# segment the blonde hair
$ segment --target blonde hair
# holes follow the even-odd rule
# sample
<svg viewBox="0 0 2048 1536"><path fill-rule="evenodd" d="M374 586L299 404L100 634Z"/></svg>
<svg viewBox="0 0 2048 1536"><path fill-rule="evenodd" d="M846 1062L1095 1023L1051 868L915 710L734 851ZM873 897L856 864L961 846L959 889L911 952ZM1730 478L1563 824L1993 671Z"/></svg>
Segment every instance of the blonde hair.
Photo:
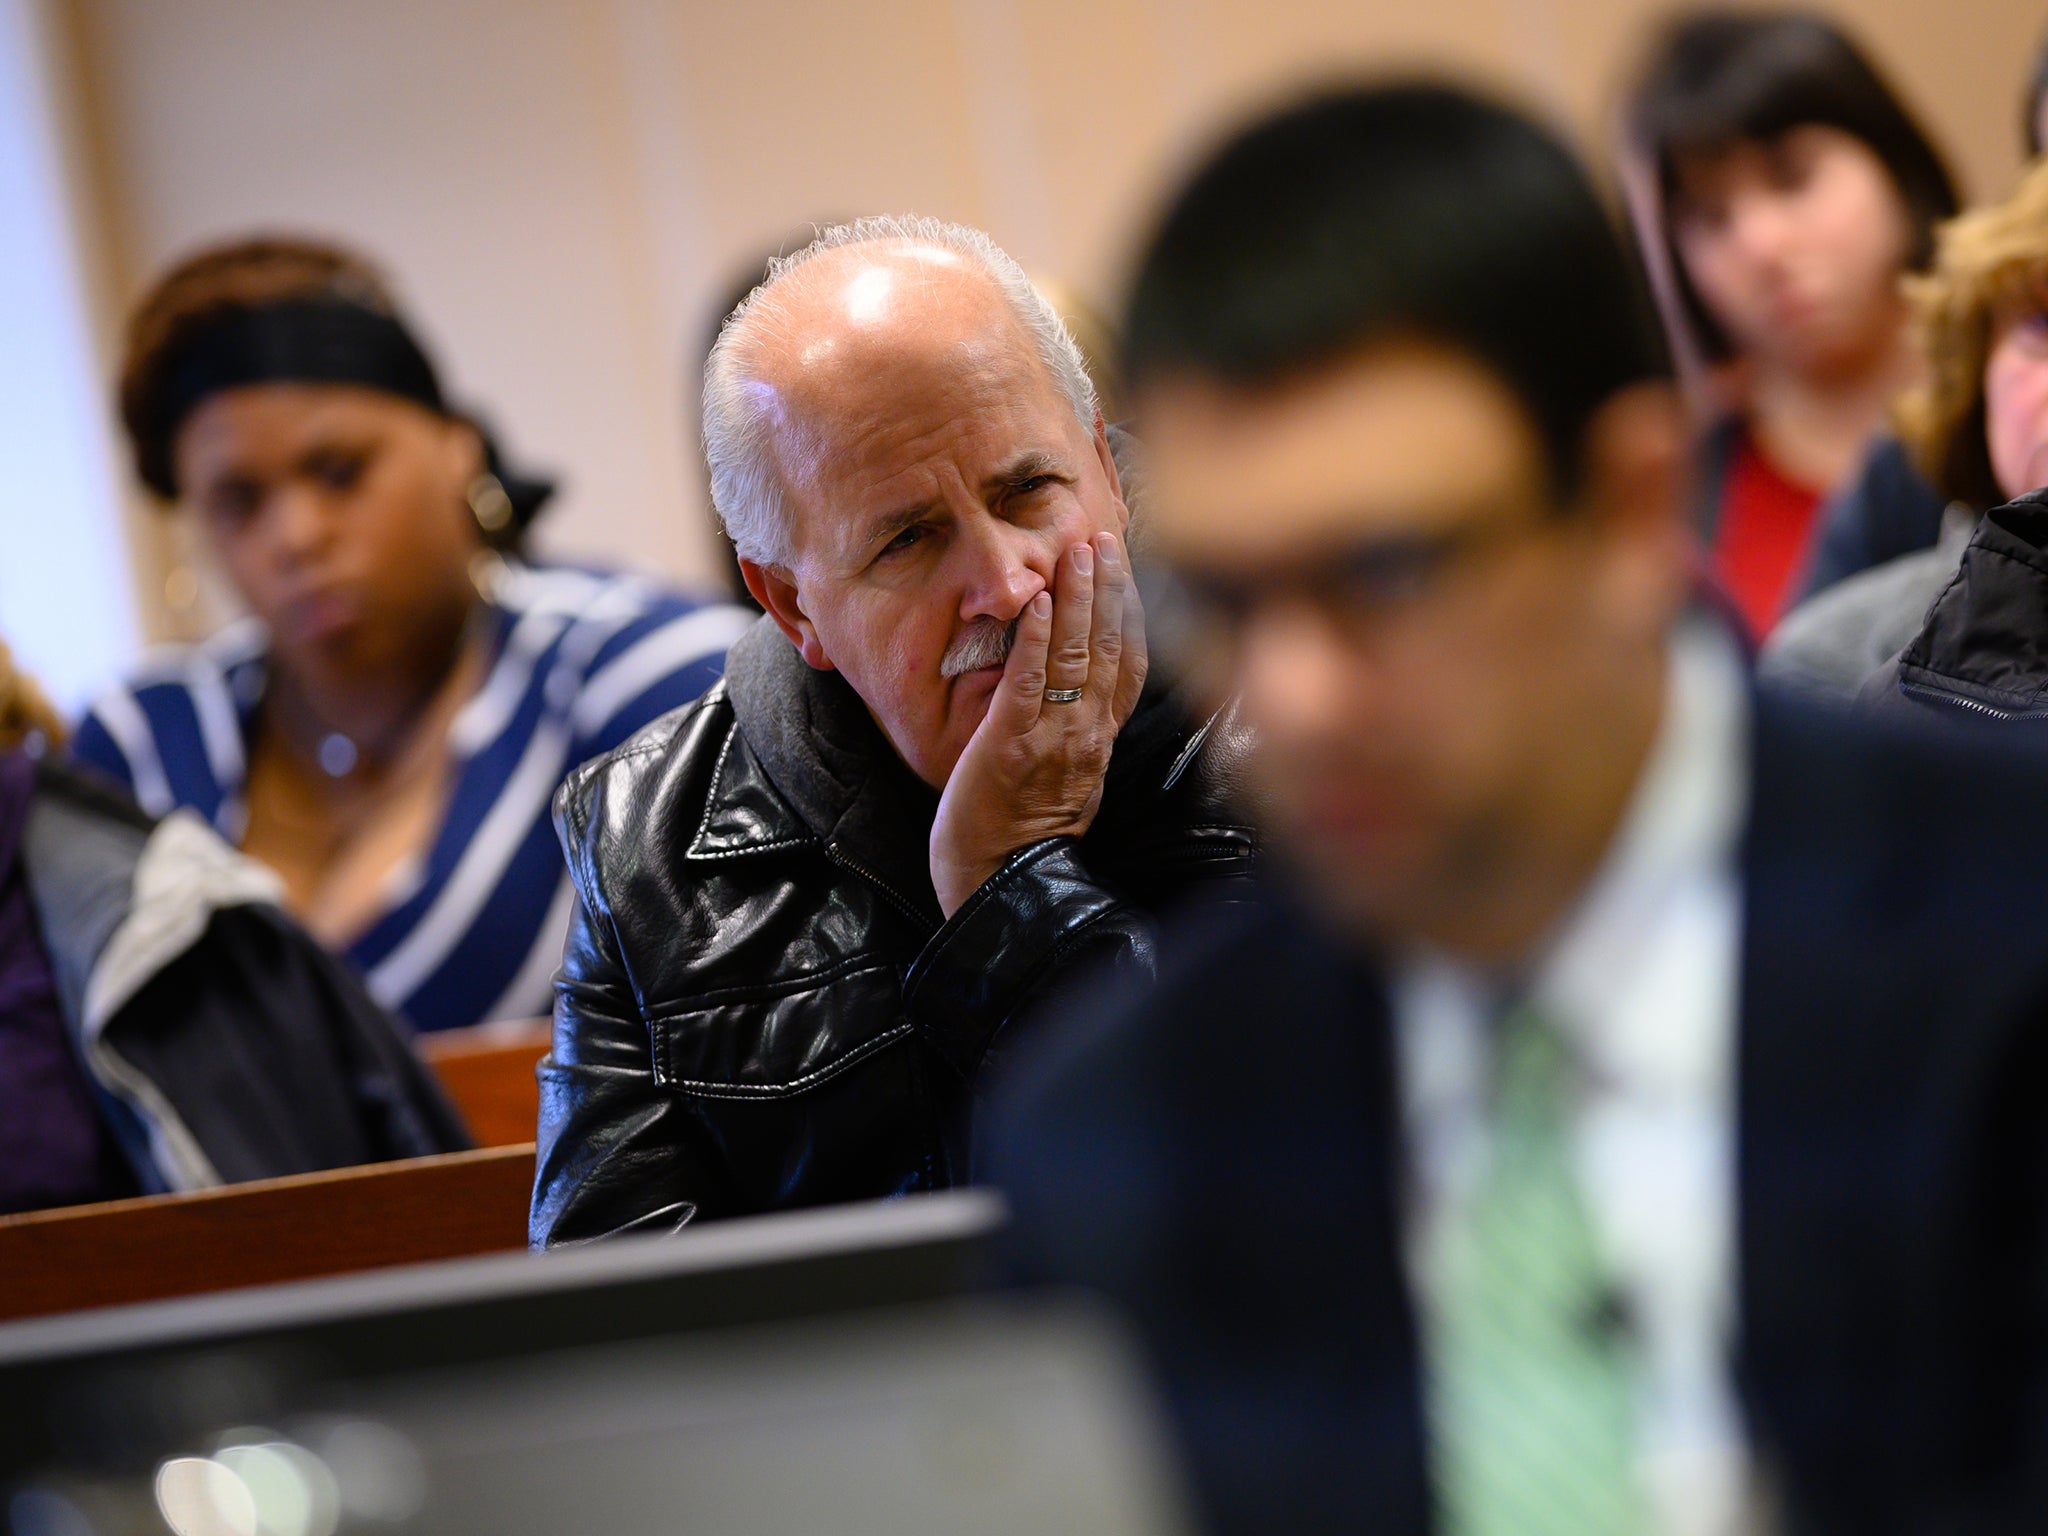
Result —
<svg viewBox="0 0 2048 1536"><path fill-rule="evenodd" d="M34 743L46 748L60 748L69 737L63 719L33 679L16 669L10 652L4 641L0 641L0 751L12 751Z"/></svg>
<svg viewBox="0 0 2048 1536"><path fill-rule="evenodd" d="M1939 228L1933 265L1925 275L1906 279L1917 345L1926 365L1925 381L1903 393L1893 410L1897 429L1920 469L1945 496L1983 510L2009 499L1993 473L1986 437L1984 374L1999 322L2013 305L2048 306L2048 161L2036 162L2004 202L1954 218Z"/></svg>

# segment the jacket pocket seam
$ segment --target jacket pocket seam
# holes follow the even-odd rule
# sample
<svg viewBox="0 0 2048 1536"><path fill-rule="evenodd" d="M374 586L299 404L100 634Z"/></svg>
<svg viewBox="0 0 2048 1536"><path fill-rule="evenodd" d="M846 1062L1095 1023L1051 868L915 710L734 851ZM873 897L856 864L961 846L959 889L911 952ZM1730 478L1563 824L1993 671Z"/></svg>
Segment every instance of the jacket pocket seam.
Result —
<svg viewBox="0 0 2048 1536"><path fill-rule="evenodd" d="M852 956L815 971L793 975L767 983L708 990L676 1003L642 1010L650 1025L661 1028L671 1022L731 1004L774 1000L874 971L890 971L895 968L887 958L868 953Z"/></svg>
<svg viewBox="0 0 2048 1536"><path fill-rule="evenodd" d="M690 1017L737 1004L765 1002L822 990L867 974L894 975L895 968L888 960L871 955L855 956L819 971L767 985L706 993L691 999L687 1006L672 1007L658 1013L642 1010L654 1050L655 1079L660 1086L694 1097L741 1100L771 1099L793 1095L826 1081L914 1029L907 1017L878 1035L854 1044L822 1065L793 1078L763 1083L744 1083L691 1078L674 1072L670 1065L677 1024Z"/></svg>
<svg viewBox="0 0 2048 1536"><path fill-rule="evenodd" d="M915 1026L907 1020L854 1047L825 1065L797 1078L774 1084L741 1084L662 1076L658 1068L656 1079L673 1092L691 1097L725 1100L768 1100L795 1096L840 1074L914 1032Z"/></svg>

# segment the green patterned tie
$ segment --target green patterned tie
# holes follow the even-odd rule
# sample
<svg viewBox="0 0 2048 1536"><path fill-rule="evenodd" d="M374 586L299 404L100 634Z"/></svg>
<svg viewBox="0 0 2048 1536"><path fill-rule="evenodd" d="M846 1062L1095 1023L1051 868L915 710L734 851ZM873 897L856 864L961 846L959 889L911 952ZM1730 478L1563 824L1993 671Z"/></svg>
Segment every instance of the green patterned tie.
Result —
<svg viewBox="0 0 2048 1536"><path fill-rule="evenodd" d="M1428 1261L1430 1421L1440 1528L1448 1536L1623 1536L1645 1528L1632 1468L1630 1363L1622 1340L1606 1315L1607 1287L1569 1151L1564 1044L1525 1006L1508 1015L1500 1032L1488 1162L1468 1204L1447 1213Z"/></svg>

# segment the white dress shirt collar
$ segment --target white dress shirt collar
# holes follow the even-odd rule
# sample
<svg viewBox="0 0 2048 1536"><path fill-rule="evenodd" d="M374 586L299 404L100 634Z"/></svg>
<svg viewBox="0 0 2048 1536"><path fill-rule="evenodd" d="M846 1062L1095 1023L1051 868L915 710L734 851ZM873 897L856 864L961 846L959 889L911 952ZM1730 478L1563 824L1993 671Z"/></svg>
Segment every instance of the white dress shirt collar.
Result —
<svg viewBox="0 0 2048 1536"><path fill-rule="evenodd" d="M1524 996L1571 1045L1576 1096L1570 1135L1602 1258L1640 1343L1639 1463L1655 1531L1673 1536L1724 1536L1748 1519L1744 1444L1727 1366L1735 1288L1734 1067L1739 999L1741 904L1739 849L1747 809L1748 699L1742 665L1727 634L1702 622L1683 626L1672 642L1663 718L1625 817L1594 877L1529 970ZM1408 1172L1405 1224L1411 1269L1427 1306L1428 1253L1444 1216L1468 1196L1485 1166L1492 1026L1507 1001L1495 979L1439 955L1418 955L1397 970L1393 998Z"/></svg>

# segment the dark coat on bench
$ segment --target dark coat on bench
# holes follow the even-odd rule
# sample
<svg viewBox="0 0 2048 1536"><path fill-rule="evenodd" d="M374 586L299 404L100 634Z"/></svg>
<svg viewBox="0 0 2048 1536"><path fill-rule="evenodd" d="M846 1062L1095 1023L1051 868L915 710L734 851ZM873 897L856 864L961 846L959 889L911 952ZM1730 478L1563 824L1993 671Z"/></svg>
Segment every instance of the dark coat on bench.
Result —
<svg viewBox="0 0 2048 1536"><path fill-rule="evenodd" d="M230 848L190 812L153 822L110 785L79 771L40 763L19 855L74 1051L144 1192L174 1191L464 1149L470 1140L399 1025L369 997L359 980L280 909L274 876Z"/></svg>

